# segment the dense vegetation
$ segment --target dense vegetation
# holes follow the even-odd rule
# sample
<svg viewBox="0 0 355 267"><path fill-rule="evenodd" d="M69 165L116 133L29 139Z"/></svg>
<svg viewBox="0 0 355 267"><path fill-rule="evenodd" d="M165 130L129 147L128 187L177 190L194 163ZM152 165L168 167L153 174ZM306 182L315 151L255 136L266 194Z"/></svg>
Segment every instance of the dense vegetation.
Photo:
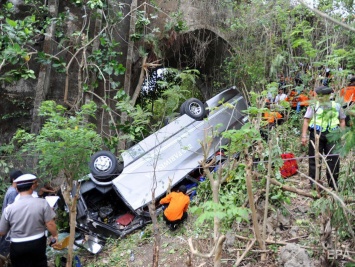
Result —
<svg viewBox="0 0 355 267"><path fill-rule="evenodd" d="M222 64L214 66L214 72L208 78L202 69L191 69L191 64L177 64L181 69L171 69L165 58L174 41L183 47L191 38L188 25L184 22L183 11L168 15L165 22L159 21L163 12L156 1L145 2L137 7L137 1L132 1L130 12L122 2L112 7L107 0L67 1L67 6L78 12L75 16L67 10L54 12L41 1L27 0L25 10L20 17L11 1L0 4L0 74L1 90L24 80L44 80L38 66L51 71L52 76L59 75L65 82L63 99L57 99L62 105L45 101L45 82L37 86L33 103L34 109L31 120L36 127L20 127L10 142L0 145L0 160L1 172L0 201L8 185L4 182L10 169L16 167L31 170L45 180L65 178L69 184L86 174L87 162L91 153L101 148L117 152L138 141L161 127L167 117L171 118L177 115L181 103L190 97L204 98L230 85L237 85L251 104L248 112L250 120L241 130L223 133L231 145L225 148L230 159L222 172L211 174L205 168L206 182L201 183L191 211L197 222L182 233L188 236L198 236L209 240L215 266L220 266L222 260L213 254L229 229L233 229L259 246L260 252L254 253L255 257L272 262L277 248L270 245L268 236L274 233L274 242L281 235L266 228L274 214L290 215L290 205L300 200L309 203L307 216L298 216L293 221L308 234L308 239L299 242L304 246L317 247L312 256L323 266L354 263L354 254L348 254L340 260L328 258L329 248L320 247L319 243L332 245L330 251L355 251L354 220L355 177L353 173L355 166L352 149L355 143L355 124L333 136L338 142L338 151L343 156L338 191L315 191L282 178L278 170L283 163L279 155L290 151L301 157L306 155L305 149L301 147L299 137L303 113L297 113L285 102L287 122L268 131L265 138L265 123L261 118L266 109L265 100L269 94L275 95L280 81L284 76L286 90L309 93L328 78L335 93L335 100L343 104L338 92L348 83L348 76L355 73L355 6L352 0L318 1L316 13L305 5L290 1L211 1L212 8L231 10L232 15L217 23L230 46ZM91 266L115 266L121 261L127 246L112 240L106 248L112 249L111 257L95 259ZM120 27L125 19L132 16L126 58L122 58L122 46L115 38L113 32ZM158 246L165 247L156 240L161 233L154 228L147 228L143 237L144 242L154 240ZM198 38L188 50L196 55L208 41ZM9 123L22 113L0 114L0 122ZM131 79L134 56L139 59L140 66L136 68L136 82ZM74 20L80 30L68 34L67 23ZM307 179L307 170L301 168L297 178ZM167 68L163 77L152 71L163 67ZM212 88L201 87L205 80L212 81ZM214 192L213 181L224 181ZM41 44L44 38L45 45L52 40L56 49ZM238 248L247 248L249 243L238 242ZM348 107L345 112L352 115L353 107ZM300 167L307 162L305 158L299 161ZM178 51L183 59L185 49ZM238 159L233 158L236 152L241 153ZM132 240L130 249L138 244ZM202 255L195 251L195 258ZM202 145L208 146L208 138ZM177 42L178 37L186 42ZM130 78L123 78L126 72ZM215 49L207 45L207 49Z"/></svg>

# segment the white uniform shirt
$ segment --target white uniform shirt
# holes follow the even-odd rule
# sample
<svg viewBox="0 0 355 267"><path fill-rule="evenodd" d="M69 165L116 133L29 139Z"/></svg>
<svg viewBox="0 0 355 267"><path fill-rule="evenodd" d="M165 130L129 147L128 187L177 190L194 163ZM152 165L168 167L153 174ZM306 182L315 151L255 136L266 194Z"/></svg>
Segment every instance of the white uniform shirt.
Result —
<svg viewBox="0 0 355 267"><path fill-rule="evenodd" d="M0 232L6 233L10 231L11 242L24 242L33 240L43 237L46 229L46 223L53 219L56 215L54 211L50 207L46 200L39 198L35 198L29 195L24 196L20 196L20 198L12 204L6 207L1 217L0 224Z"/></svg>
<svg viewBox="0 0 355 267"><path fill-rule="evenodd" d="M288 96L284 93L280 94L278 94L275 98L275 102L276 104L280 102L281 101L285 100L287 97Z"/></svg>

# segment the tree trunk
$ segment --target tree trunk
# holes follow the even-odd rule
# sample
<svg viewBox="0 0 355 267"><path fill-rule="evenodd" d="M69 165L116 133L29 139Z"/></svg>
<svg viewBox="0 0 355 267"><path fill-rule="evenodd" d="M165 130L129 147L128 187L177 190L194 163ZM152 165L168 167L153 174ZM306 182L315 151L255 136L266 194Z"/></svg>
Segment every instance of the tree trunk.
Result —
<svg viewBox="0 0 355 267"><path fill-rule="evenodd" d="M144 81L145 75L144 77L145 71L145 67L147 58L145 55L142 60L142 63L140 75L137 86L136 87L131 100L131 104L134 106L141 90Z"/></svg>
<svg viewBox="0 0 355 267"><path fill-rule="evenodd" d="M254 198L252 188L252 171L253 161L251 157L249 155L248 148L246 148L244 152L246 156L246 162L247 160L246 169L246 183L248 196L249 204L252 214L251 213L253 225L255 237L259 244L259 246L261 250L265 250L265 243L261 236L261 235L257 218L257 215L254 203ZM265 254L262 254L261 261L265 260Z"/></svg>
<svg viewBox="0 0 355 267"><path fill-rule="evenodd" d="M96 12L97 16L95 20L94 36L97 36L100 32L102 28L102 10L100 9L96 9ZM94 88L93 85L95 82L97 78L96 74L93 72L92 71L90 78L90 89L93 93L94 92ZM84 99L83 104L87 104L93 99L93 95L88 93L85 93L84 91ZM93 43L92 47L92 51L95 51L99 49L100 43L100 39L98 38L96 38Z"/></svg>
<svg viewBox="0 0 355 267"><path fill-rule="evenodd" d="M153 228L154 239L153 252L153 267L158 267L159 263L160 244L161 238L158 224L156 210L155 203L151 203L149 206L149 212L152 220Z"/></svg>
<svg viewBox="0 0 355 267"><path fill-rule="evenodd" d="M130 96L131 81L132 67L133 54L134 42L130 37L131 35L135 33L136 14L137 4L137 0L132 0L131 7L130 29L129 32L128 45L127 54L126 67L124 85L124 90L126 94ZM127 120L127 112L126 114L125 112L121 114L121 124L124 124ZM126 144L124 141L120 141L119 145L118 150L122 150L126 149Z"/></svg>
<svg viewBox="0 0 355 267"><path fill-rule="evenodd" d="M213 201L214 203L219 204L219 189L220 185L218 181L213 181L211 184L212 189ZM214 216L214 240L215 244L218 242L220 234L220 219L218 216Z"/></svg>
<svg viewBox="0 0 355 267"><path fill-rule="evenodd" d="M222 252L223 244L226 238L223 234L222 236L220 236L218 240L217 240L215 253L214 258L214 267L220 267L221 265Z"/></svg>
<svg viewBox="0 0 355 267"><path fill-rule="evenodd" d="M130 37L131 35L135 33L136 15L137 4L137 0L132 0L131 7L130 27L129 32L128 46L127 51L126 68L124 84L124 90L127 95L130 95L131 83L132 66L133 56L134 42Z"/></svg>
<svg viewBox="0 0 355 267"><path fill-rule="evenodd" d="M34 106L33 112L32 119L31 133L37 134L39 132L41 125L41 120L39 116L39 108L43 100L45 100L50 84L51 68L51 64L46 64L48 65L41 64L38 76L38 80L35 93ZM50 26L47 30L45 36L43 50L44 53L51 55L53 54L55 43L53 42L55 30L56 22L52 21ZM58 12L59 0L49 0L48 5L51 17L57 17Z"/></svg>
<svg viewBox="0 0 355 267"><path fill-rule="evenodd" d="M66 267L70 267L72 266L73 258L73 250L75 235L76 222L77 208L77 197L75 194L75 196L72 200L71 207L69 207L70 211L70 233L69 238L68 253Z"/></svg>
<svg viewBox="0 0 355 267"><path fill-rule="evenodd" d="M73 250L75 235L76 222L77 208L77 202L79 194L80 188L79 186L74 186L75 188L75 192L71 192L73 191L73 186L72 186L67 183L66 186L62 185L62 191L65 202L68 206L69 210L69 216L70 228L69 241L67 258L66 267L70 267L72 266L73 256Z"/></svg>

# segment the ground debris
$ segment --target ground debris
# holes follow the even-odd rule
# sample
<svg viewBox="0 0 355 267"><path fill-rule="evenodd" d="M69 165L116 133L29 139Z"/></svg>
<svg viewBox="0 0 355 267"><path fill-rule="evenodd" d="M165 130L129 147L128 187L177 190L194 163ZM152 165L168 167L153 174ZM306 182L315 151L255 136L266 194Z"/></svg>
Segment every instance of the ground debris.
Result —
<svg viewBox="0 0 355 267"><path fill-rule="evenodd" d="M281 266L286 267L314 267L312 263L311 265L310 259L305 249L301 248L299 245L295 244L288 244L280 250L280 260Z"/></svg>

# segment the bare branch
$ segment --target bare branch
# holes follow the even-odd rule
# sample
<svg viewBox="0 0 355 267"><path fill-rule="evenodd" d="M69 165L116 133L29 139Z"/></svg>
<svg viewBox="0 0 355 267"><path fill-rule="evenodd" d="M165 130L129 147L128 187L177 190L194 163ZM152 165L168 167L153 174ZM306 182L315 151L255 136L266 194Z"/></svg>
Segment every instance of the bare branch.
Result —
<svg viewBox="0 0 355 267"><path fill-rule="evenodd" d="M237 266L239 265L242 260L243 260L246 255L250 250L253 246L256 240L257 239L253 239L250 245L248 245L248 246L243 253L238 259L234 265ZM263 253L265 253L264 251Z"/></svg>
<svg viewBox="0 0 355 267"><path fill-rule="evenodd" d="M299 2L310 10L317 14L318 15L338 25L343 27L344 28L349 30L355 32L355 28L351 27L351 26L344 23L333 18L317 9L313 8L309 6L302 0L298 0Z"/></svg>
<svg viewBox="0 0 355 267"><path fill-rule="evenodd" d="M188 239L188 243L192 254L203 258L211 258L214 254L218 246L221 246L225 240L226 239L225 235L223 235L219 237L218 242L217 241L211 251L207 254L204 254L200 252L196 249L194 247L192 242L192 238L191 237Z"/></svg>

